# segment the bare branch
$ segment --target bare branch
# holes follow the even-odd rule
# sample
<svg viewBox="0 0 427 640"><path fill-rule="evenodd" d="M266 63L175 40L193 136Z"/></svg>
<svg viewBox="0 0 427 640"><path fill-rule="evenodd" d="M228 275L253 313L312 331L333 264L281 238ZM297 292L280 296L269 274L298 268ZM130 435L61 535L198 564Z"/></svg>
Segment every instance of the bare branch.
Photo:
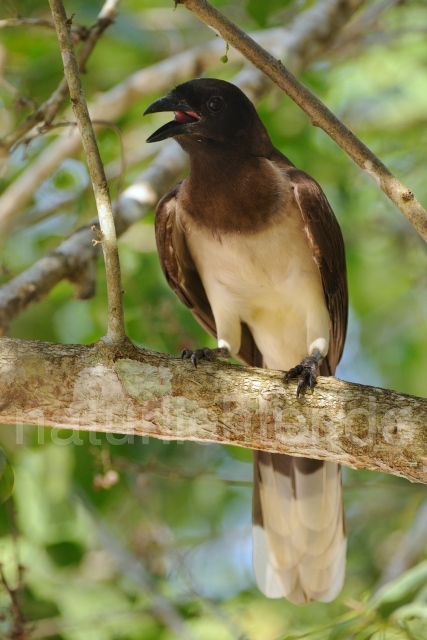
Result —
<svg viewBox="0 0 427 640"><path fill-rule="evenodd" d="M23 568L20 564L17 568L18 576L18 585L15 587L11 587L7 579L3 568L3 564L0 563L0 583L10 599L10 610L12 626L10 638L13 640L27 640L29 637L29 631L27 627L26 619L23 613L21 601L22 579Z"/></svg>
<svg viewBox="0 0 427 640"><path fill-rule="evenodd" d="M29 305L44 298L59 281L66 278L79 283L77 297L86 298L93 296L94 284L90 277L94 270L95 249L91 245L92 235L89 230L96 221L92 220L84 229L80 229L54 251L5 285L0 290L0 335L4 333L12 320ZM133 101L150 92L159 91L196 74L202 69L218 60L223 50L223 43L217 39L207 45L185 52L138 72L104 95L91 108L92 117L107 112L112 119L118 117ZM309 62L321 46L334 41L339 33L339 27L346 23L350 14L342 9L342 0L324 0L296 18L288 30L278 29L258 34L261 39L276 51L285 51L290 63L298 68ZM179 177L187 165L187 157L175 143L165 146L153 163L132 186L128 188L116 204L115 218L117 234L121 234L134 222L147 214L166 191ZM68 138L58 140L47 148L22 176L18 178L0 198L0 230L8 221L28 200L35 189L65 157L76 154L80 145L80 137L73 135ZM235 77L235 82L254 100L258 100L266 93L270 84L263 74L253 68L246 68Z"/></svg>
<svg viewBox="0 0 427 640"><path fill-rule="evenodd" d="M225 41L238 50L252 63L284 91L311 119L313 125L322 128L378 185L414 227L425 241L427 241L427 213L415 198L411 190L404 186L373 153L315 96L285 67L281 61L276 59L205 0L177 0L209 27L223 37Z"/></svg>
<svg viewBox="0 0 427 640"><path fill-rule="evenodd" d="M223 53L224 43L217 39L183 52L135 73L107 92L98 96L89 107L92 119L102 119L107 112L110 120L115 120L130 108L134 102L154 93L169 90L171 86L198 75L209 66L218 65L220 57ZM333 43L338 36L340 28L345 24L351 15L351 11L343 11L343 0L322 0L312 8L298 15L287 29L274 29L253 34L258 41L286 61L293 68L300 69L316 57L320 47ZM36 190L66 157L74 157L79 151L81 146L80 137L71 132L69 136L58 139L47 147L16 180L4 192L0 197L0 235L6 232L14 216L28 204ZM252 99L266 91L270 83L263 74L253 68L244 70L244 82L238 85L245 90ZM242 56L232 48L228 57L234 63L243 61ZM255 96L251 90L253 86L258 87Z"/></svg>
<svg viewBox="0 0 427 640"><path fill-rule="evenodd" d="M79 65L75 53L70 31L70 23L61 0L49 0L58 38L73 109L82 139L94 191L102 235L101 239L104 256L106 271L108 306L108 325L107 340L114 343L122 342L126 338L122 297L121 276L116 234L108 185L88 109L79 72Z"/></svg>
<svg viewBox="0 0 427 640"><path fill-rule="evenodd" d="M40 18L10 18L0 20L0 29L15 27L21 28L22 27L39 27L51 29L55 29L54 21ZM84 40L89 35L89 29L83 25L72 25L71 31L79 36L80 39Z"/></svg>
<svg viewBox="0 0 427 640"><path fill-rule="evenodd" d="M383 389L344 382L334 378L320 378L313 394L296 399L295 384L283 385L283 372L212 362L196 369L178 358L138 349L129 342L115 347L101 341L94 345L60 345L0 338L0 386L2 393L0 408L0 423L21 425L30 424L168 439L225 443L250 448L334 461L354 468L375 470L401 476L413 481L427 483L427 400Z"/></svg>
<svg viewBox="0 0 427 640"><path fill-rule="evenodd" d="M57 88L47 101L38 107L32 114L11 133L0 140L0 149L1 155L5 156L12 146L20 141L24 135L39 123L43 122L46 126L52 122L58 111L68 92L67 80L63 78ZM81 71L84 71L85 65L102 33L114 22L118 5L121 0L106 0L94 25L83 34L83 26L71 27L72 32L77 32L84 43L78 55L78 61ZM31 19L17 19L13 22L29 22L44 23L43 26L54 27L54 23L47 20ZM0 21L0 29L2 22L10 22L10 20Z"/></svg>
<svg viewBox="0 0 427 640"><path fill-rule="evenodd" d="M369 5L365 10L356 15L350 23L346 27L343 34L338 37L334 44L334 49L338 49L342 52L342 48L351 47L355 42L359 42L360 38L363 38L374 29L378 29L383 12L394 5L398 4L399 0L381 0L379 2Z"/></svg>
<svg viewBox="0 0 427 640"><path fill-rule="evenodd" d="M6 332L10 321L31 304L43 299L56 284L64 279L68 279L79 286L75 296L83 300L94 295L95 281L94 283L95 271L94 261L99 249L92 244L93 234L90 229L92 225L97 224L97 219L93 219L85 226L79 229L56 249L39 260L28 269L11 280L0 288L0 335ZM178 145L171 143L166 145L148 169L143 173L138 181L124 192L116 204L116 211L115 215L117 234L122 234L131 224L149 213L163 193L169 188L186 166L186 157Z"/></svg>
<svg viewBox="0 0 427 640"><path fill-rule="evenodd" d="M36 203L33 207L29 207L23 214L15 228L18 229L21 227L26 228L59 212L72 208L79 196L86 192L91 187L91 183L85 184L80 183L74 186L73 190L68 192L58 201L54 200L48 203ZM129 150L120 157L113 160L105 166L105 174L110 185L115 179L116 183L116 190L120 193L125 171L131 169L156 155L158 151L153 145L144 145ZM123 138L121 146L125 146L127 142L135 132L131 129ZM9 277L14 276L9 271Z"/></svg>

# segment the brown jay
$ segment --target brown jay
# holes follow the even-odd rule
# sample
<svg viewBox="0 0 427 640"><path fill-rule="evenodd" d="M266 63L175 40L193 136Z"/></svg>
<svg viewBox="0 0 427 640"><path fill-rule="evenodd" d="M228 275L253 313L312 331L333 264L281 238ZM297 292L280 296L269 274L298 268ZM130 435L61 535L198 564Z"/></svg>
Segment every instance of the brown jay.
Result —
<svg viewBox="0 0 427 640"><path fill-rule="evenodd" d="M236 356L249 365L287 371L285 378L299 377L297 394L314 386L317 374L333 375L343 350L347 320L347 287L344 247L341 232L332 210L320 186L274 147L252 103L237 86L221 80L202 78L183 83L147 108L145 114L174 111L174 118L151 135L146 142L154 142L173 137L190 156L190 175L167 193L158 204L155 222L157 244L161 265L167 282L204 328L217 339L218 349L183 350L182 359L190 359L196 367L199 361ZM334 463L254 451L253 550L254 571L259 588L267 597L285 597L298 605L314 600L328 602L338 596L344 580L346 546L340 466Z"/></svg>

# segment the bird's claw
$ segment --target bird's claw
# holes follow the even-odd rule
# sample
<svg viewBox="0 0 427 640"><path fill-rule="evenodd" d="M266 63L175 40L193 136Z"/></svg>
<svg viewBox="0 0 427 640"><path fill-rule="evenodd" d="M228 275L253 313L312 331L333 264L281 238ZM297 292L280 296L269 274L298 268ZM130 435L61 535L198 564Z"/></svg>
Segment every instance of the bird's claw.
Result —
<svg viewBox="0 0 427 640"><path fill-rule="evenodd" d="M189 349L184 349L181 354L181 359L184 360L189 359L192 363L197 369L198 362L203 359L210 361L212 361L213 357L213 353L211 349L207 348L200 348L193 351Z"/></svg>
<svg viewBox="0 0 427 640"><path fill-rule="evenodd" d="M299 380L297 390L297 399L301 393L306 391L307 388L313 389L316 383L316 379L318 374L318 359L314 356L309 356L303 360L300 364L292 368L285 373L284 380L286 382L293 378L299 377Z"/></svg>

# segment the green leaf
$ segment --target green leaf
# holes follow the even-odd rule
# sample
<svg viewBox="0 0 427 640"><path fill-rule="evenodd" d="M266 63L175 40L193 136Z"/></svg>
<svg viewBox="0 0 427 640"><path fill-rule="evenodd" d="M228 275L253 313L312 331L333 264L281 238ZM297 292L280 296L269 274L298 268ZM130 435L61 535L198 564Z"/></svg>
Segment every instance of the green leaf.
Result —
<svg viewBox="0 0 427 640"><path fill-rule="evenodd" d="M85 552L83 546L75 542L66 540L51 544L46 545L46 550L51 559L59 566L63 567L73 565L77 566L81 562Z"/></svg>
<svg viewBox="0 0 427 640"><path fill-rule="evenodd" d="M0 504L6 501L11 495L13 491L14 481L14 475L12 467L5 454L3 449L0 447Z"/></svg>
<svg viewBox="0 0 427 640"><path fill-rule="evenodd" d="M389 583L383 586L371 600L370 605L380 611L383 616L386 617L391 614L394 610L412 600L417 591L423 587L427 582L427 561L424 561Z"/></svg>

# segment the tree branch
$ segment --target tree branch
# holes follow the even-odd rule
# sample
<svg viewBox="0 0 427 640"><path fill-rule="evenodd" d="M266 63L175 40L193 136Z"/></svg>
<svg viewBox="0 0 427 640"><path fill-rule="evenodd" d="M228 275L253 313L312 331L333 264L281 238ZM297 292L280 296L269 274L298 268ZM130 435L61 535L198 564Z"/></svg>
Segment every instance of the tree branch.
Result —
<svg viewBox="0 0 427 640"><path fill-rule="evenodd" d="M20 564L17 568L18 576L18 585L15 587L11 587L6 577L2 563L0 563L0 583L10 599L10 611L12 627L10 638L20 640L26 640L29 638L27 626L27 621L22 609L21 596L22 586L23 588L22 579L23 568Z"/></svg>
<svg viewBox="0 0 427 640"><path fill-rule="evenodd" d="M215 39L206 44L198 46L166 59L147 68L138 71L105 93L100 95L89 107L92 119L102 119L108 112L110 120L115 120L128 110L137 100L154 93L168 90L174 85L199 75L205 69L218 63L225 47L221 40ZM322 0L313 7L298 15L287 29L274 29L253 34L258 41L286 61L293 68L300 69L317 56L320 47L334 42L338 36L340 28L347 22L352 12L350 8L355 5L350 1L343 4L343 0ZM65 158L73 157L79 152L81 145L80 137L71 132L69 136L58 139L48 146L4 192L0 197L0 235L6 232L10 226L14 216L26 206L37 189ZM263 74L253 68L245 71L243 88L253 100L251 85L262 86L264 93L269 83ZM243 62L240 54L232 48L229 53L230 63ZM343 11L343 6L349 6L348 11Z"/></svg>
<svg viewBox="0 0 427 640"><path fill-rule="evenodd" d="M101 342L89 346L64 345L0 338L0 387L3 391L0 406L0 423L21 425L32 424L110 433L111 442L121 443L113 434L220 443L333 461L355 468L376 470L404 477L412 481L427 483L427 400L383 389L344 382L334 378L320 378L314 392L297 400L294 382L284 386L282 372L214 362L195 369L178 358L138 349L132 343L114 346ZM22 435L18 429L18 441Z"/></svg>
<svg viewBox="0 0 427 640"><path fill-rule="evenodd" d="M79 72L79 66L72 41L70 28L71 22L67 17L62 0L49 0L60 46L64 67L64 72L68 84L72 106L82 139L95 196L101 231L101 240L104 256L106 272L108 307L108 329L106 339L111 342L116 343L122 342L126 337L124 322L121 279L117 240L109 191L104 169L89 113Z"/></svg>
<svg viewBox="0 0 427 640"><path fill-rule="evenodd" d="M404 186L373 153L315 96L285 67L281 61L276 59L223 15L206 0L175 0L183 5L229 44L234 47L276 84L310 117L313 125L322 128L378 185L414 227L425 241L427 241L427 213L416 199L410 189Z"/></svg>
<svg viewBox="0 0 427 640"><path fill-rule="evenodd" d="M51 29L56 29L53 21L41 18L20 18L16 18L0 19L0 29L15 27L21 28L24 27L39 27ZM71 29L73 33L77 34L80 39L84 40L88 36L89 30L85 25L73 25Z"/></svg>
<svg viewBox="0 0 427 640"><path fill-rule="evenodd" d="M92 235L89 229L96 221L91 221L87 226L79 230L48 255L0 288L0 335L5 333L10 322L29 305L43 299L56 284L66 277L79 285L75 295L81 299L90 298L94 291L93 265L97 250L91 245ZM223 43L217 39L208 44L185 52L138 72L99 98L90 110L94 118L97 113L108 112L112 119L116 118L138 98L154 91L161 91L193 75L218 60L223 50ZM354 3L344 3L340 0L323 0L310 9L298 15L288 29L278 29L258 34L261 41L266 43L276 52L282 52L293 67L302 68L317 54L320 48L332 43L338 36L340 28L346 23L355 7ZM171 185L178 180L187 165L187 157L176 143L165 146L149 168L123 193L115 207L115 215L117 234L121 234L134 222L147 214ZM72 135L49 146L33 164L0 197L0 231L24 204L36 187L65 156L77 153L80 143L79 137ZM262 73L252 67L242 70L234 80L255 102L267 92L270 83Z"/></svg>
<svg viewBox="0 0 427 640"><path fill-rule="evenodd" d="M0 335L6 333L8 326L12 320L30 305L45 298L56 284L64 279L68 279L77 285L75 296L80 299L86 299L94 296L95 284L95 261L99 247L92 244L93 235L91 228L98 220L94 219L78 230L63 242L59 247L42 258L29 268L11 280L0 288ZM156 159L140 177L138 181L124 192L115 205L116 210L115 215L117 234L121 234L132 224L149 213L186 166L186 157L178 145L172 143L165 146Z"/></svg>
<svg viewBox="0 0 427 640"><path fill-rule="evenodd" d="M39 123L43 122L44 127L52 122L68 92L68 86L65 76L52 95L32 113L16 129L0 140L0 151L2 155L6 155L13 145L21 141L22 137ZM106 0L93 26L88 29L82 26L71 27L71 31L78 34L80 38L84 43L78 55L79 70L84 71L85 65L102 33L114 22L118 5L121 0ZM13 19L0 21L0 27L5 26L40 25L55 28L53 21L34 19Z"/></svg>

